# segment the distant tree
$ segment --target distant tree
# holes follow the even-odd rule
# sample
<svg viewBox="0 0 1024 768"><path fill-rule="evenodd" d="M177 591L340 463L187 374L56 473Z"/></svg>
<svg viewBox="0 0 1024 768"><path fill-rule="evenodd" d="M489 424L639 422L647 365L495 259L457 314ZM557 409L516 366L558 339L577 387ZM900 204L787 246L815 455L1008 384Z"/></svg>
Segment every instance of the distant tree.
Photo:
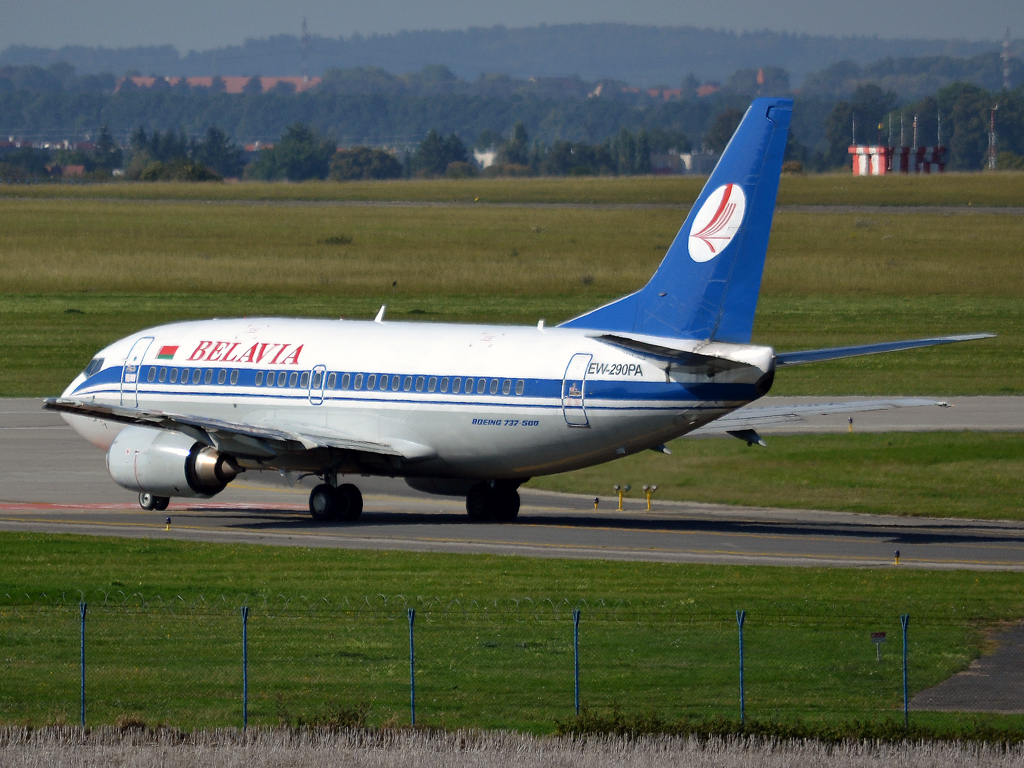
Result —
<svg viewBox="0 0 1024 768"><path fill-rule="evenodd" d="M323 137L313 129L301 123L296 123L288 128L285 134L272 150L263 150L251 173L254 177L268 179L285 178L291 181L326 178L330 169L330 161L336 150L336 143Z"/></svg>
<svg viewBox="0 0 1024 768"><path fill-rule="evenodd" d="M114 141L106 125L103 125L97 138L94 154L94 160L96 168L109 172L116 168L120 167L123 160L123 154L121 150Z"/></svg>
<svg viewBox="0 0 1024 768"><path fill-rule="evenodd" d="M209 126L203 140L197 144L193 159L198 163L224 178L236 178L241 176L244 166L244 152L224 132L215 126Z"/></svg>
<svg viewBox="0 0 1024 768"><path fill-rule="evenodd" d="M435 130L431 129L423 140L410 160L410 169L413 175L422 176L442 176L452 162L468 162L468 153L466 147L454 133L443 139Z"/></svg>
<svg viewBox="0 0 1024 768"><path fill-rule="evenodd" d="M330 178L337 180L384 179L401 178L403 169L402 165L392 154L381 149L366 147L354 147L349 149L340 150L335 153L330 162Z"/></svg>
<svg viewBox="0 0 1024 768"><path fill-rule="evenodd" d="M700 81L695 76L693 72L690 72L683 80L681 84L682 96L685 99L694 99L697 95L697 89L700 85Z"/></svg>
<svg viewBox="0 0 1024 768"><path fill-rule="evenodd" d="M641 130L637 138L637 158L634 173L647 175L651 173L652 169L650 160L651 150L648 134L646 130Z"/></svg>
<svg viewBox="0 0 1024 768"><path fill-rule="evenodd" d="M261 77L258 73L248 79L242 89L242 94L257 95L263 93Z"/></svg>
<svg viewBox="0 0 1024 768"><path fill-rule="evenodd" d="M514 126L511 138L499 147L499 162L517 165L527 165L529 161L529 141L527 131L522 121L517 121Z"/></svg>
<svg viewBox="0 0 1024 768"><path fill-rule="evenodd" d="M276 83L270 91L271 93L279 95L291 95L296 92L296 88L295 84L287 81L281 80Z"/></svg>
<svg viewBox="0 0 1024 768"><path fill-rule="evenodd" d="M722 153L742 119L744 113L737 109L729 108L718 114L704 138L705 147L715 152Z"/></svg>
<svg viewBox="0 0 1024 768"><path fill-rule="evenodd" d="M650 147L650 151L661 154L673 151L684 153L690 152L692 148L689 138L682 131L670 130L659 127L648 130L648 139Z"/></svg>
<svg viewBox="0 0 1024 768"><path fill-rule="evenodd" d="M495 131L489 128L484 128L478 135L474 147L479 150L484 151L496 148L502 141L502 136Z"/></svg>
<svg viewBox="0 0 1024 768"><path fill-rule="evenodd" d="M378 67L356 67L347 69L329 68L323 74L319 90L326 93L345 94L367 94L396 95L407 91L407 83L401 78Z"/></svg>
<svg viewBox="0 0 1024 768"><path fill-rule="evenodd" d="M570 175L579 176L617 173L617 162L612 156L609 144L599 144L575 143L556 139L545 158L542 170L546 175Z"/></svg>
<svg viewBox="0 0 1024 768"><path fill-rule="evenodd" d="M260 150L255 161L246 167L244 173L247 178L266 181L279 179L283 176L278 167L275 148L265 148Z"/></svg>
<svg viewBox="0 0 1024 768"><path fill-rule="evenodd" d="M949 165L952 170L979 170L984 166L987 154L990 111L997 100L982 88L964 83L957 83L940 90L936 97L944 113L948 115L949 133L948 145L950 154Z"/></svg>
<svg viewBox="0 0 1024 768"><path fill-rule="evenodd" d="M226 85L222 77L215 75L212 80L210 88L210 93L221 93L226 91Z"/></svg>

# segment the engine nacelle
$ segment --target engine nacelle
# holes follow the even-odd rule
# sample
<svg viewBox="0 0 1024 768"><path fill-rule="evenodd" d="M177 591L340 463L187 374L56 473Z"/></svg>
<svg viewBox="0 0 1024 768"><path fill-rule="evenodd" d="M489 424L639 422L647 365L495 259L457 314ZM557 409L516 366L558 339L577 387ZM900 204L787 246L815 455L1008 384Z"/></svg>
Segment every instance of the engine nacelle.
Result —
<svg viewBox="0 0 1024 768"><path fill-rule="evenodd" d="M243 470L232 457L222 454L182 433L141 427L128 427L120 432L114 440L107 455L108 472L116 483L130 490L168 497L196 497L207 498L218 493Z"/></svg>

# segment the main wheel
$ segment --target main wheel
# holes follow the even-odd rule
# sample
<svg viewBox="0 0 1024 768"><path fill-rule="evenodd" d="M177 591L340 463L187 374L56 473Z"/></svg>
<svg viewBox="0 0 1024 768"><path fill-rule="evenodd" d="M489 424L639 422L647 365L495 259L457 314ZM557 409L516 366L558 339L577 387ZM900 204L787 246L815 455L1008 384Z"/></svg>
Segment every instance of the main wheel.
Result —
<svg viewBox="0 0 1024 768"><path fill-rule="evenodd" d="M475 522L488 522L491 518L491 489L487 483L481 482L471 487L467 495L466 504L467 513L470 519Z"/></svg>
<svg viewBox="0 0 1024 768"><path fill-rule="evenodd" d="M353 484L343 484L337 488L336 493L340 496L344 495L347 499L347 513L339 519L346 522L352 522L356 520L361 516L363 509L363 499L360 490Z"/></svg>
<svg viewBox="0 0 1024 768"><path fill-rule="evenodd" d="M311 516L315 522L326 522L334 519L337 513L336 493L334 488L326 484L319 484L312 489L309 499L309 508Z"/></svg>
<svg viewBox="0 0 1024 768"><path fill-rule="evenodd" d="M516 488L506 484L482 482L473 486L467 495L466 508L470 519L476 522L511 522L516 519L520 508L520 499Z"/></svg>
<svg viewBox="0 0 1024 768"><path fill-rule="evenodd" d="M141 508L150 511L162 511L167 509L170 500L169 497L156 496L147 492L139 493L139 503Z"/></svg>
<svg viewBox="0 0 1024 768"><path fill-rule="evenodd" d="M495 508L493 519L498 522L511 522L515 520L520 510L520 498L517 489L495 489Z"/></svg>

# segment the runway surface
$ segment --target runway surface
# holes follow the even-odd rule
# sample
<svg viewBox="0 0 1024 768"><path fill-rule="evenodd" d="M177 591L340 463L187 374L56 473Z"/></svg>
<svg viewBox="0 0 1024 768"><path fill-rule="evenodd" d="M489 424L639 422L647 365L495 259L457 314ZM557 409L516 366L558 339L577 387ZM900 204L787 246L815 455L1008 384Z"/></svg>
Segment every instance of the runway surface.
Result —
<svg viewBox="0 0 1024 768"><path fill-rule="evenodd" d="M804 566L894 567L893 551L901 550L900 567L941 569L1024 570L1024 524L1014 522L928 519L656 501L653 512L646 512L640 499L629 499L623 512L616 511L614 499L604 498L595 511L591 498L523 489L523 507L516 524L482 525L468 521L462 500L418 494L396 479L358 478L365 500L365 515L354 525L317 525L307 516L308 479L291 488L283 478L269 473L244 475L213 500L175 500L166 513L145 512L137 506L135 495L113 484L106 472L103 452L84 442L55 415L40 410L40 400L0 400L0 530L53 532L294 546L484 553L550 557ZM929 429L1024 430L1024 398L951 398L951 408L926 407L855 415L856 430ZM846 431L846 417L832 415L763 431L766 436L780 432ZM768 398L765 405L808 400Z"/></svg>

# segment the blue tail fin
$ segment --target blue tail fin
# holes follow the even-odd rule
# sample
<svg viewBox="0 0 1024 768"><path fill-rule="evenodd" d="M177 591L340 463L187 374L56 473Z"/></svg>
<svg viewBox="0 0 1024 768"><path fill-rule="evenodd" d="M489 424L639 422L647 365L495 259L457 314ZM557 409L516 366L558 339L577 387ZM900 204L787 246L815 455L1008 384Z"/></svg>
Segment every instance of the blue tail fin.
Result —
<svg viewBox="0 0 1024 768"><path fill-rule="evenodd" d="M653 278L639 291L563 324L567 327L640 333L652 335L746 343L750 340L792 110L792 100L763 98L753 101Z"/></svg>

